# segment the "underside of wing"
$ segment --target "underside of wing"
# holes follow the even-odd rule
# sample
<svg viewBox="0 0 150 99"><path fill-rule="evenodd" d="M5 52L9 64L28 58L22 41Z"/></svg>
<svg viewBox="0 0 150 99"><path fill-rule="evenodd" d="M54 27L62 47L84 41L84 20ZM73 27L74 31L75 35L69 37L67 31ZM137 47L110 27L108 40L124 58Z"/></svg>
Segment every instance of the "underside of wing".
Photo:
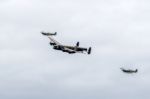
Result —
<svg viewBox="0 0 150 99"><path fill-rule="evenodd" d="M57 41L52 38L53 37L47 37L50 39L51 43L55 43L57 45L62 45Z"/></svg>
<svg viewBox="0 0 150 99"><path fill-rule="evenodd" d="M71 52L80 53L84 53L82 52L87 51L87 48L84 48L72 46L64 46L65 49Z"/></svg>
<svg viewBox="0 0 150 99"><path fill-rule="evenodd" d="M87 48L78 47L70 46L65 46L66 48L78 51L87 51Z"/></svg>

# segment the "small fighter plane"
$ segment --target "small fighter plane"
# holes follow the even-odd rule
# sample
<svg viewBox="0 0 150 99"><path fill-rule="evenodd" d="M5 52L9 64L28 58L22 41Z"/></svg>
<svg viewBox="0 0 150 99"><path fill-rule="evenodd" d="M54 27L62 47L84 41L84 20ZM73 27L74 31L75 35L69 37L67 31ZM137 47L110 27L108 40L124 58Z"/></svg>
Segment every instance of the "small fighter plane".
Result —
<svg viewBox="0 0 150 99"><path fill-rule="evenodd" d="M45 32L41 32L43 35L48 36L57 35L57 32L51 33Z"/></svg>
<svg viewBox="0 0 150 99"><path fill-rule="evenodd" d="M52 38L51 36L53 36L57 34L57 32L53 33L46 33L40 32L44 35L49 37L48 38L50 39L50 45L54 47L52 48L56 50L62 50L60 51L65 52L71 54L78 53L82 53L86 52L87 54L91 54L92 47L91 49L91 47L87 48L85 48L79 47L79 42L77 42L75 46L69 46L63 45Z"/></svg>
<svg viewBox="0 0 150 99"><path fill-rule="evenodd" d="M125 73L129 73L130 74L139 72L138 71L138 69L134 70L129 69L119 68Z"/></svg>

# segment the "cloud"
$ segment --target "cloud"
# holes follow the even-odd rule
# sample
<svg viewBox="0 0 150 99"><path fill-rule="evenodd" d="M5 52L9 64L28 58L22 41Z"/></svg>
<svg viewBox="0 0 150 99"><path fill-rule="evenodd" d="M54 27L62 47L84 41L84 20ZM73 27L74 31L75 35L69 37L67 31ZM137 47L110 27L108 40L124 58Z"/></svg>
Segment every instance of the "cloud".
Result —
<svg viewBox="0 0 150 99"><path fill-rule="evenodd" d="M0 98L5 99L30 99L34 98L39 99L80 99L84 98L89 99L93 98L96 99L102 98L109 99L116 99L125 98L131 99L135 98L140 99L148 99L149 93L149 62L149 49L150 51L149 42L149 18L150 14L148 13L150 8L149 5L150 2L146 0L142 1L129 0L125 1L116 0L114 1L109 0L103 1L104 0L99 1L95 0L91 1L79 0L73 1L75 0L43 0L45 1L37 0L10 0L4 1L2 0L0 4L0 14L1 12L0 21L0 64L0 94L1 92ZM76 41L80 41L81 45L87 47L92 46L93 50L91 56L79 54L71 55L53 50L49 44L49 39L40 34L41 31L58 32L58 36L54 38L62 43L69 45L75 45ZM128 75L124 74L120 71L120 67L139 69L139 73L134 75Z"/></svg>

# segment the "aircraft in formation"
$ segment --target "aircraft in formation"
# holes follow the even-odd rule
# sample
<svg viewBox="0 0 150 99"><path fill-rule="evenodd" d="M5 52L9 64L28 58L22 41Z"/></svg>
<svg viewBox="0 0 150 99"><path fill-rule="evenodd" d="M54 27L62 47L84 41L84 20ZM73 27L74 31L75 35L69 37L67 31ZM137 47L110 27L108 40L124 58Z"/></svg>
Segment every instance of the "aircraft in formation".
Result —
<svg viewBox="0 0 150 99"><path fill-rule="evenodd" d="M61 52L65 52L71 54L78 53L82 53L86 52L87 54L91 54L92 47L91 49L91 47L87 48L79 47L79 42L77 42L75 46L67 46L60 43L52 38L51 36L53 36L57 35L57 32L53 33L40 32L44 35L49 37L48 38L50 39L50 45L53 46L53 49L63 51Z"/></svg>
<svg viewBox="0 0 150 99"><path fill-rule="evenodd" d="M132 74L133 73L137 73L138 71L138 69L134 70L129 69L119 68L125 73Z"/></svg>
<svg viewBox="0 0 150 99"><path fill-rule="evenodd" d="M53 33L44 32L40 32L44 35L47 36L57 35L57 32Z"/></svg>
<svg viewBox="0 0 150 99"><path fill-rule="evenodd" d="M51 37L52 36L56 36L57 34L57 32L52 33L46 32L41 32L44 36L48 36L48 37L50 40L50 45L53 46L53 49L63 51L61 52L65 52L71 54L78 53L82 53L86 52L87 54L91 54L92 47L91 49L91 47L87 48L79 47L79 42L77 42L75 46L67 46L60 43ZM123 71L122 72L130 74L137 73L138 71L138 69L134 70L130 69L119 68Z"/></svg>

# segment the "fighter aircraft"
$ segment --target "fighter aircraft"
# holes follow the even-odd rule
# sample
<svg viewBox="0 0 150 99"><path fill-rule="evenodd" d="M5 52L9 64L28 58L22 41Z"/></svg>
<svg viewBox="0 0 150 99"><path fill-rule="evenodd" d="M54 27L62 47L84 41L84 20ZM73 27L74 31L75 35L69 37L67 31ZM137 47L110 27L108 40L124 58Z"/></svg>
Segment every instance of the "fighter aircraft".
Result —
<svg viewBox="0 0 150 99"><path fill-rule="evenodd" d="M45 32L41 32L43 35L48 36L57 35L57 32L51 33Z"/></svg>
<svg viewBox="0 0 150 99"><path fill-rule="evenodd" d="M75 46L69 46L63 45L52 38L51 36L54 36L54 34L50 33L44 33L42 32L43 35L48 36L48 37L50 40L50 45L53 46L53 49L62 51L63 52L70 53L68 54L81 53L85 53L86 51L87 54L91 54L92 47L91 49L91 47L87 48L85 48L79 47L79 42L77 42ZM57 32L55 32L55 34L56 36Z"/></svg>
<svg viewBox="0 0 150 99"><path fill-rule="evenodd" d="M129 73L130 74L139 72L138 71L138 69L134 70L129 69L119 68L125 73Z"/></svg>

